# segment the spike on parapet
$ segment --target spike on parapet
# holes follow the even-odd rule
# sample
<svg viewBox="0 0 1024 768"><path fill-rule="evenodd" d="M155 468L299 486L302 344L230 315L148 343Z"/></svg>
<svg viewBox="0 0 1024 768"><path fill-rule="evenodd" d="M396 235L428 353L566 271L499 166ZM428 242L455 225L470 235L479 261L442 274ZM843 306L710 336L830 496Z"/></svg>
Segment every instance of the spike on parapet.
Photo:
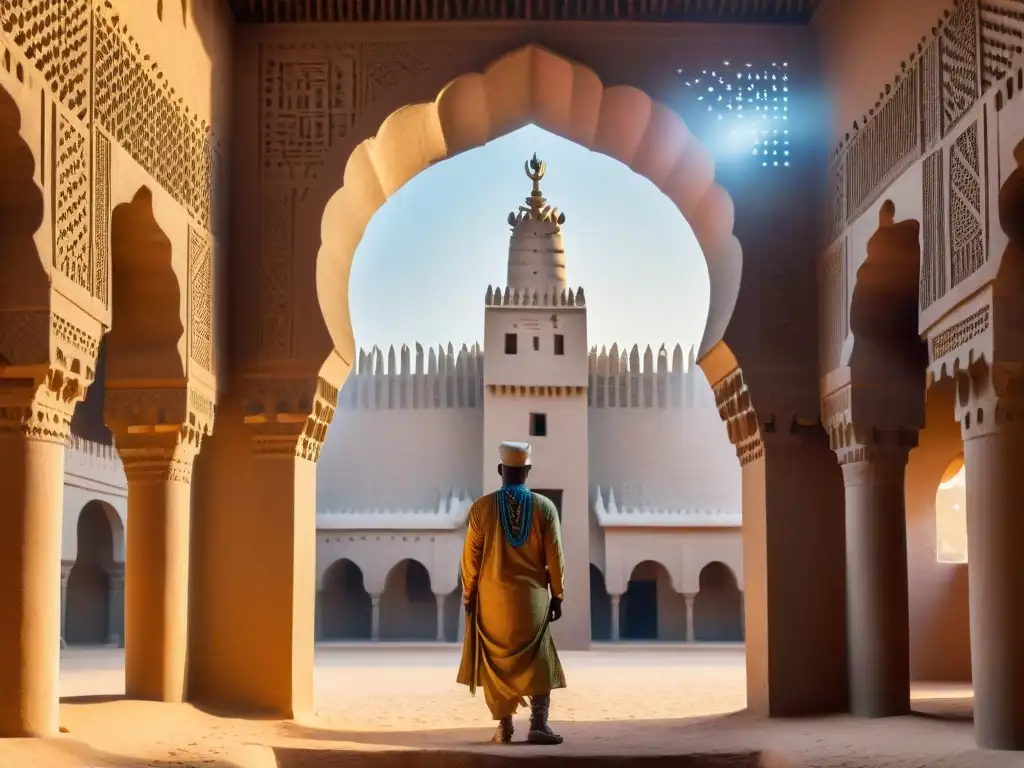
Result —
<svg viewBox="0 0 1024 768"><path fill-rule="evenodd" d="M583 288L569 289L560 290L553 286L541 293L539 289L534 290L505 287L488 286L485 296L485 306L504 306L533 307L546 306L585 307L585 296Z"/></svg>
<svg viewBox="0 0 1024 768"><path fill-rule="evenodd" d="M358 371L349 377L339 396L339 407L347 409L359 408L381 410L449 408L479 408L483 402L483 354L479 342L470 347L463 343L457 356L454 344L450 342L425 349L420 343L415 344L416 354L415 371L411 370L411 350L407 344L398 349L393 345L389 346L385 368L385 355L378 346L357 350Z"/></svg>
<svg viewBox="0 0 1024 768"><path fill-rule="evenodd" d="M667 344L658 345L656 354L654 345L645 345L642 355L638 344L622 349L616 342L609 347L592 348L589 355L590 381L591 390L588 394L589 406L599 408L641 408L676 409L702 407L706 404L702 388L696 382L700 371L689 372L684 364L684 353L681 344L674 345L671 364Z"/></svg>

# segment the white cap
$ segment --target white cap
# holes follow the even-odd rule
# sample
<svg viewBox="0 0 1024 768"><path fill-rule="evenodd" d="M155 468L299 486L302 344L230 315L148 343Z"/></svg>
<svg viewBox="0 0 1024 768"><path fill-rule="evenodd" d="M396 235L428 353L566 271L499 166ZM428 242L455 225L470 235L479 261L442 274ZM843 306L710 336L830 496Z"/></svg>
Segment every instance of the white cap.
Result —
<svg viewBox="0 0 1024 768"><path fill-rule="evenodd" d="M499 454L501 462L504 466L513 467L520 467L531 466L531 454L532 448L529 443L519 442L502 442L499 447Z"/></svg>

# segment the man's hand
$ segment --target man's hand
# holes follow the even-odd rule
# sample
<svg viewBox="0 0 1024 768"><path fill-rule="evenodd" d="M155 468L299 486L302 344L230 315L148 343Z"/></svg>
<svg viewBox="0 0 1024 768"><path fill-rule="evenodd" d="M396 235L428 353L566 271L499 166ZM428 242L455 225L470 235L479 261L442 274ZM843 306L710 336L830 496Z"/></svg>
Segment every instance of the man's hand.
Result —
<svg viewBox="0 0 1024 768"><path fill-rule="evenodd" d="M550 611L550 622L556 622L562 617L562 598L551 597L549 609Z"/></svg>
<svg viewBox="0 0 1024 768"><path fill-rule="evenodd" d="M475 610L476 602L476 596L475 591L468 596L464 598L464 603L465 611L467 616L472 616Z"/></svg>

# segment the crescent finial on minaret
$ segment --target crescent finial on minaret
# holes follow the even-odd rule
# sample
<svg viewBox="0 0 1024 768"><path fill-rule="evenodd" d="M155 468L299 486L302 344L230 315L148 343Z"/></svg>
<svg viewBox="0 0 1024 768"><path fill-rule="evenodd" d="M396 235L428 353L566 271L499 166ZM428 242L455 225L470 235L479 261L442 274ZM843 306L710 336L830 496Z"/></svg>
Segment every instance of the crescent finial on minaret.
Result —
<svg viewBox="0 0 1024 768"><path fill-rule="evenodd" d="M538 159L537 153L534 153L531 159L524 164L527 177L533 181L535 185L543 178L546 172L546 163Z"/></svg>

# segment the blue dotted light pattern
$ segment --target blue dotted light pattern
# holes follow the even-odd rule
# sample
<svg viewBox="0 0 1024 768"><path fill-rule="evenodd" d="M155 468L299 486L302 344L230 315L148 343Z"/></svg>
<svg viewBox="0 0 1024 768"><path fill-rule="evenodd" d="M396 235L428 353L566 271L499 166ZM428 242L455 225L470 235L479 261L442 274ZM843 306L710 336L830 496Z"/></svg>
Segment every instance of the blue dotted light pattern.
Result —
<svg viewBox="0 0 1024 768"><path fill-rule="evenodd" d="M681 69L677 70L687 88L693 91L696 99L726 132L724 140L757 158L763 167L789 167L791 159L789 116L791 82L788 62L774 62L767 66L758 67L748 62L734 63L724 60L719 67L701 70L699 74L690 74Z"/></svg>

